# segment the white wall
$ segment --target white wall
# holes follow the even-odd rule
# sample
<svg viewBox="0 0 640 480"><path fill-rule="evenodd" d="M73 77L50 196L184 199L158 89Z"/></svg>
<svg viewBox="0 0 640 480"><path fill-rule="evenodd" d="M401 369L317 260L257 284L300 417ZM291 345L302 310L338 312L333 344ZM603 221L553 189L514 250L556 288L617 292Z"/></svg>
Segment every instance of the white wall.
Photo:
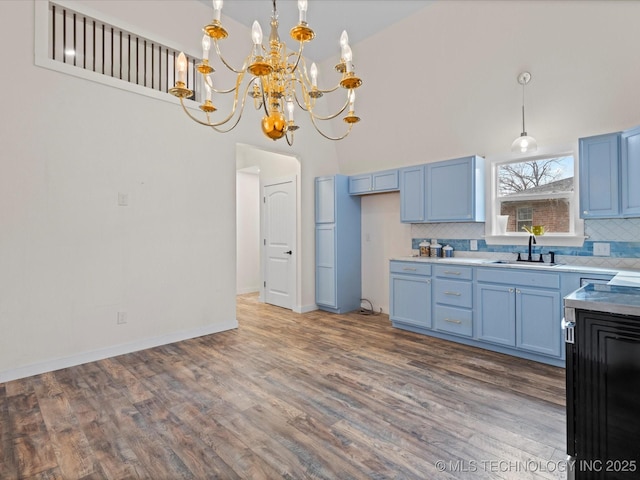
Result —
<svg viewBox="0 0 640 480"><path fill-rule="evenodd" d="M235 213L235 145L251 141L262 149L275 144L261 135L258 115L251 111L232 134L221 135L192 123L181 111L179 106L34 66L34 3L27 1L4 1L0 3L0 41L12 47L5 49L0 85L7 94L2 109L4 120L0 139L0 381L168 341L236 326L235 309L236 268ZM168 36L198 54L201 26L210 20L210 7L199 2L166 1L150 3L145 1L88 1L90 8L122 19L164 39ZM313 304L313 177L338 171L334 144L319 139L302 120L294 149L278 143L278 147L301 158L303 274L301 302ZM119 191L129 195L128 207L116 205ZM128 324L116 325L118 311L126 311ZM231 58L240 59L246 51L228 51Z"/></svg>
<svg viewBox="0 0 640 480"><path fill-rule="evenodd" d="M411 255L411 224L400 224L400 196L398 192L362 196L361 202L362 232L362 298L372 301L375 312L382 308L385 313L389 313L389 258L394 257Z"/></svg>
<svg viewBox="0 0 640 480"><path fill-rule="evenodd" d="M253 173L247 173L239 171L236 178L236 219L237 269L236 292L241 294L260 291L260 183L259 172Z"/></svg>

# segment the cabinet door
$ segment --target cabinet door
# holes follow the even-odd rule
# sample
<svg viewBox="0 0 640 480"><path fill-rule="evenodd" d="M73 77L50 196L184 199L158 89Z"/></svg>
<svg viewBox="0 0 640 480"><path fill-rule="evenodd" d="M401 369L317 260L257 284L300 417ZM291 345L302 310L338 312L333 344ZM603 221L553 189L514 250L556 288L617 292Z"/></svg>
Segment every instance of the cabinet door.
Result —
<svg viewBox="0 0 640 480"><path fill-rule="evenodd" d="M316 227L316 304L337 308L335 249L336 233L334 224L321 224Z"/></svg>
<svg viewBox="0 0 640 480"><path fill-rule="evenodd" d="M399 173L400 177L400 195L401 209L400 214L401 218L401 222L410 223L417 223L425 221L425 165L415 166L401 169Z"/></svg>
<svg viewBox="0 0 640 480"><path fill-rule="evenodd" d="M372 189L372 174L366 174L364 175L349 176L349 194L357 194L370 193Z"/></svg>
<svg viewBox="0 0 640 480"><path fill-rule="evenodd" d="M616 473L606 474L596 471L590 476L586 470L584 475L575 478L629 480L638 480L637 466L640 462L640 451L638 447L638 427L640 420L638 406L640 402L640 323L636 317L576 310L575 347L572 363L567 362L567 372L574 366L573 381L566 386L573 391L574 401L567 406L572 407L575 427L575 455L577 461L590 465L608 465L612 468L616 466L635 465L633 469L617 468Z"/></svg>
<svg viewBox="0 0 640 480"><path fill-rule="evenodd" d="M560 295L558 291L540 290L516 287L516 323L517 339L516 346L520 349L557 357L561 357L561 340Z"/></svg>
<svg viewBox="0 0 640 480"><path fill-rule="evenodd" d="M377 172L372 174L372 191L377 192L398 190L398 170L388 170L390 171Z"/></svg>
<svg viewBox="0 0 640 480"><path fill-rule="evenodd" d="M392 321L396 321L415 326L426 328L430 328L432 324L431 305L431 279L427 277L415 275L394 275L390 276L390 317Z"/></svg>
<svg viewBox="0 0 640 480"><path fill-rule="evenodd" d="M515 289L509 286L477 283L477 317L478 323L477 337L482 340L503 345L515 346L516 342L515 321Z"/></svg>
<svg viewBox="0 0 640 480"><path fill-rule="evenodd" d="M432 222L441 221L473 221L475 191L474 170L471 157L461 159L435 163L426 165L426 189L427 197L426 202L427 220Z"/></svg>
<svg viewBox="0 0 640 480"><path fill-rule="evenodd" d="M315 223L335 223L335 177L319 177L315 179Z"/></svg>
<svg viewBox="0 0 640 480"><path fill-rule="evenodd" d="M640 188L637 187L640 183L640 127L621 133L621 191L622 215L628 217L632 216L636 217L640 216Z"/></svg>
<svg viewBox="0 0 640 480"><path fill-rule="evenodd" d="M580 210L582 218L610 218L620 216L618 179L619 171L619 133L613 133L599 136L580 139L579 173L580 187Z"/></svg>

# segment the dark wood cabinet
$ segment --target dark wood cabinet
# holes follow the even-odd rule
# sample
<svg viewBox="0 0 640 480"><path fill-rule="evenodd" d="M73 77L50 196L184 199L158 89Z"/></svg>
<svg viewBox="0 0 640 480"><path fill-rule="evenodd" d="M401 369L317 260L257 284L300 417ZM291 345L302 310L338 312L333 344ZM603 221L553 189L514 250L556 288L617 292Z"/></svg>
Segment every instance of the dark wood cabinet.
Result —
<svg viewBox="0 0 640 480"><path fill-rule="evenodd" d="M640 431L640 317L576 309L572 343L567 343L567 451L575 460L573 467L574 478L578 480L593 480L610 479L623 480L640 478L640 443L637 438Z"/></svg>

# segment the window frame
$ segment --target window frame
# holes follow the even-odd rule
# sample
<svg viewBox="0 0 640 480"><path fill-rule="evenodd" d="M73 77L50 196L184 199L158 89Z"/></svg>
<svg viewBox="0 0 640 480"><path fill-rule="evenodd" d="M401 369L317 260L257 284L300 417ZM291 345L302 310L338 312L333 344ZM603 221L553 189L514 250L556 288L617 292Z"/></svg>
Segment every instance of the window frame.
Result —
<svg viewBox="0 0 640 480"><path fill-rule="evenodd" d="M572 156L574 161L574 184L573 193L569 195L564 193L550 194L545 198L568 198L570 203L570 231L565 233L552 232L536 238L538 245L561 246L582 246L586 237L584 235L584 220L579 217L579 180L578 157L574 149L555 149L532 156L519 156L512 154L490 159L487 163L486 202L485 240L488 245L526 245L530 235L525 232L513 232L499 233L497 223L497 217L500 213L501 202L498 195L499 182L498 177L499 167L504 164L529 161L542 160L553 158ZM533 195L519 197L523 200L541 198Z"/></svg>

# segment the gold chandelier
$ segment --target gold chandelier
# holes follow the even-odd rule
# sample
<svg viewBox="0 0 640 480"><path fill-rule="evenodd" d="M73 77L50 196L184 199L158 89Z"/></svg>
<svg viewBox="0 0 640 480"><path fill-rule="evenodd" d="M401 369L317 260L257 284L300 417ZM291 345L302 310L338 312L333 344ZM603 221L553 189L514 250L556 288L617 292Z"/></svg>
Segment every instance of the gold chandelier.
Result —
<svg viewBox="0 0 640 480"><path fill-rule="evenodd" d="M314 62L307 71L306 61L302 54L305 43L313 39L316 35L306 22L307 0L298 0L299 22L290 32L291 37L300 44L297 51L289 51L285 43L280 41L278 30L278 18L275 0L270 23L271 27L268 51L262 44L262 31L258 22L254 21L252 29L253 48L240 69L234 69L222 56L218 41L229 36L220 20L223 0L213 0L214 20L203 28L204 34L202 42L203 60L195 66L200 75L205 94L203 103L199 106L205 117L198 118L187 110L183 99L193 97L194 91L187 88L186 79L188 62L183 52L178 56L176 85L168 91L179 98L182 108L191 119L202 125L208 126L221 133L229 132L238 124L244 110L245 101L248 96L252 97L257 110L263 109L265 114L261 123L264 134L274 140L285 137L289 145L293 145L293 133L300 127L293 122L295 105L307 112L314 127L322 136L330 140L341 140L349 134L354 124L361 119L355 115L355 90L363 83L353 70L353 57L345 30L340 37L341 61L334 67L342 76L338 84L327 90L318 88L318 69ZM212 39L217 56L221 63L235 75L235 86L228 89L216 89L211 75L215 69L208 63ZM340 86L347 91L345 104L335 113L327 116L321 116L315 113L316 101L325 94L335 92ZM233 101L230 113L220 121L212 121L212 114L217 110L212 101L212 93L221 94L233 94ZM334 119L347 110L343 120L347 125L346 132L336 138L325 134L319 127L319 122Z"/></svg>

